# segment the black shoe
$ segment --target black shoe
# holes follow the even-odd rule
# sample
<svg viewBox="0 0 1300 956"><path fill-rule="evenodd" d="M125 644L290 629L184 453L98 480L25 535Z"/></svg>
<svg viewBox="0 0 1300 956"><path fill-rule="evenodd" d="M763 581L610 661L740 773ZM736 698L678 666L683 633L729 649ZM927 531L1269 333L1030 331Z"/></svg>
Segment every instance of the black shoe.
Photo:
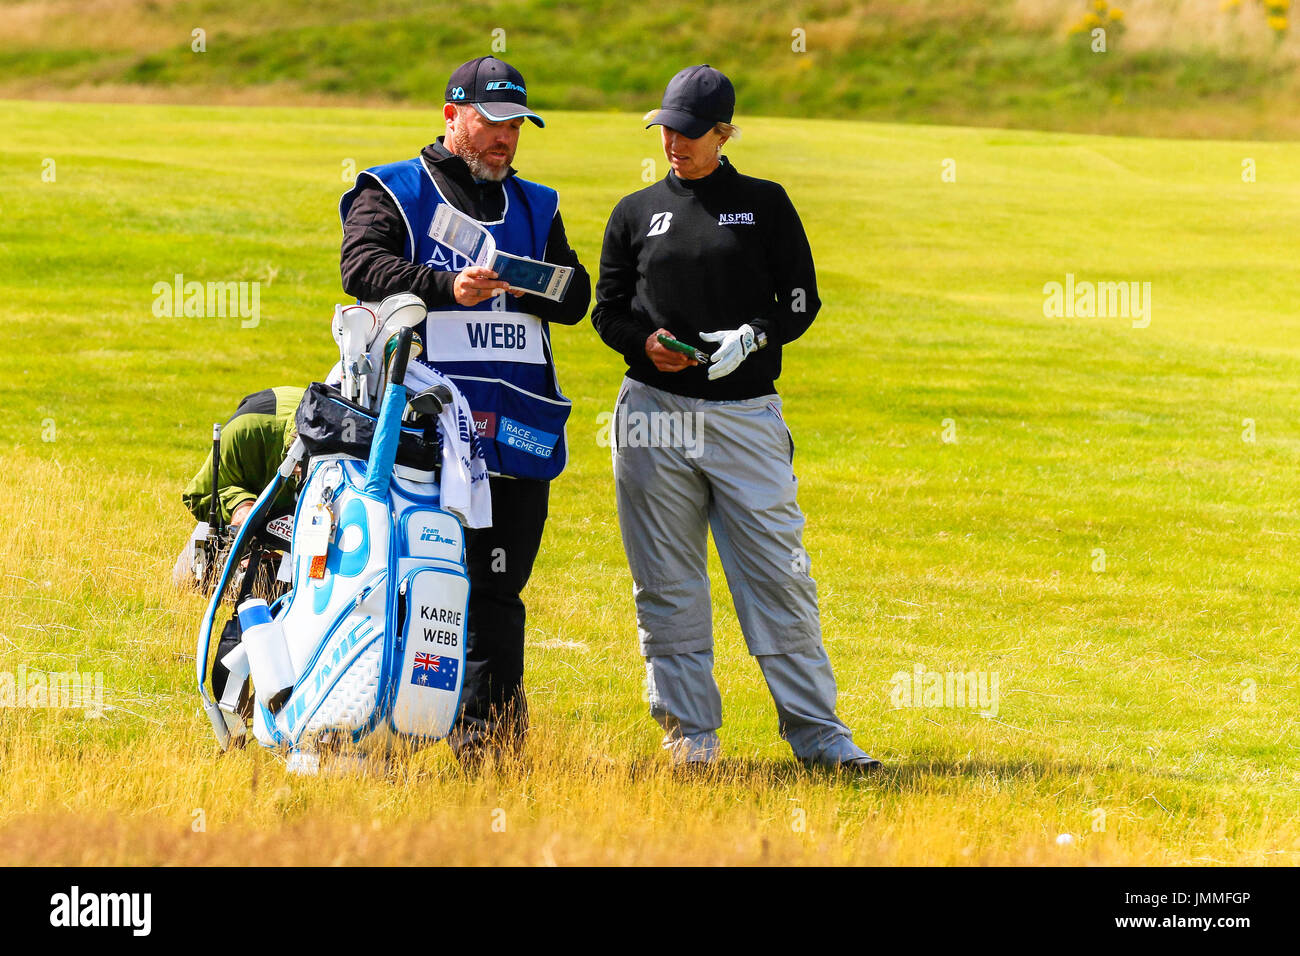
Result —
<svg viewBox="0 0 1300 956"><path fill-rule="evenodd" d="M885 769L881 761L869 756L864 756L845 761L837 766L845 772L858 775L866 775L879 772Z"/></svg>
<svg viewBox="0 0 1300 956"><path fill-rule="evenodd" d="M869 775L883 770L884 766L880 761L865 755L843 761L831 763L820 762L807 758L799 758L800 762L807 768L811 770L822 770L830 772L840 772L852 775Z"/></svg>

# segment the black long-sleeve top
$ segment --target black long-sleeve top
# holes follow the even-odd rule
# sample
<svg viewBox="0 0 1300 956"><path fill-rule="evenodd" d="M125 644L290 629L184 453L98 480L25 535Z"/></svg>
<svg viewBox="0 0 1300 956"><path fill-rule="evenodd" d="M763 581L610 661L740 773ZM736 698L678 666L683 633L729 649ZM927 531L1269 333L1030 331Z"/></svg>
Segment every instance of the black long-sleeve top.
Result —
<svg viewBox="0 0 1300 956"><path fill-rule="evenodd" d="M376 184L361 188L346 217L341 253L342 284L345 292L364 301L378 301L389 295L409 291L418 295L430 310L455 305L453 285L457 272L436 270L409 261L403 254L407 236L404 220L392 197ZM463 160L445 148L442 137L422 150L421 157L446 199L459 210L479 221L500 220L506 199L501 183L476 180ZM519 301L524 310L546 321L573 326L585 316L591 299L590 277L569 245L559 210L551 223L544 259L549 263L574 267L574 276L562 302L556 302L527 292Z"/></svg>
<svg viewBox="0 0 1300 956"><path fill-rule="evenodd" d="M621 200L612 212L604 237L592 322L602 339L628 361L628 377L671 393L710 400L739 400L772 393L781 369L781 347L806 332L820 308L811 250L797 212L780 184L741 175L724 157L715 172L698 180L681 180L671 171L664 179ZM732 374L710 382L704 364L673 373L659 372L645 353L645 341L657 328L667 328L680 340L711 353L719 346L699 339L700 332L736 329L744 323L767 335L767 345L746 358Z"/></svg>

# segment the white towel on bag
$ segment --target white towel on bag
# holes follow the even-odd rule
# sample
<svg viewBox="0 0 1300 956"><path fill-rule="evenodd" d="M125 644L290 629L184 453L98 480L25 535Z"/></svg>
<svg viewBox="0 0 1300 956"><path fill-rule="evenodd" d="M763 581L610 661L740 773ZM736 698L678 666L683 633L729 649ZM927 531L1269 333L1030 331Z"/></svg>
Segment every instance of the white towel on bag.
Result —
<svg viewBox="0 0 1300 956"><path fill-rule="evenodd" d="M404 383L415 394L437 385L447 385L453 396L453 402L445 406L439 417L439 427L442 437L440 492L441 507L457 516L466 528L484 528L492 525L491 496L487 466L475 434L474 422L468 402L453 382L433 367L418 359L409 362Z"/></svg>

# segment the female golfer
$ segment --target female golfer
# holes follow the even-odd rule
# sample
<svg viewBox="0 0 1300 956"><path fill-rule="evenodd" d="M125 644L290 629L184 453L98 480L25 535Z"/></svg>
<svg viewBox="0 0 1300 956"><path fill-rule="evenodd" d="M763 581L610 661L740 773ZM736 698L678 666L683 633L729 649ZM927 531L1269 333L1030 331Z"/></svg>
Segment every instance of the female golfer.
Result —
<svg viewBox="0 0 1300 956"><path fill-rule="evenodd" d="M806 331L819 309L814 266L801 222L781 185L741 175L720 152L733 137L734 86L722 73L704 64L683 70L672 79L648 126L659 125L670 171L664 179L619 201L606 228L592 322L605 342L624 356L629 368L617 400L611 435L620 528L632 575L641 650L646 659L651 713L667 732L662 743L674 764L710 763L718 759L722 701L713 676L713 643L706 546L711 527L749 652L756 657L776 705L780 733L803 763L864 773L881 765L859 748L835 713L836 683L822 643L815 587L802 546L803 516L796 502L792 441L773 385L780 372L782 347Z"/></svg>

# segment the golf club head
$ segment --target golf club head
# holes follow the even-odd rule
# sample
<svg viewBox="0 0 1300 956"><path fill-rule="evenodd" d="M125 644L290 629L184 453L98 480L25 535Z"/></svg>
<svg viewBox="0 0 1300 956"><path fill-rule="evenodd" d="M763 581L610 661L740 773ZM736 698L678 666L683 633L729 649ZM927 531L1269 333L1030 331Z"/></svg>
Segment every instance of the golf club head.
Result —
<svg viewBox="0 0 1300 956"><path fill-rule="evenodd" d="M353 305L344 307L339 307L336 321L341 327L344 340L349 335L356 337L362 350L369 339L378 323L375 313L365 305Z"/></svg>
<svg viewBox="0 0 1300 956"><path fill-rule="evenodd" d="M431 387L414 396L408 403L408 408L417 416L423 416L438 417L446 406L452 402L452 393L447 386L439 384Z"/></svg>
<svg viewBox="0 0 1300 956"><path fill-rule="evenodd" d="M333 328L340 352L340 364L343 374L343 394L350 400L357 401L364 390L359 380L370 369L366 352L368 343L377 323L376 315L367 307L360 305L346 306L336 306Z"/></svg>
<svg viewBox="0 0 1300 956"><path fill-rule="evenodd" d="M413 327L424 321L427 314L427 308L424 302L415 294L408 292L389 296L380 302L376 311L377 327L379 331L378 339L385 343L402 328Z"/></svg>
<svg viewBox="0 0 1300 956"><path fill-rule="evenodd" d="M391 378L391 363L400 341L401 330L389 338L385 345L384 352L384 366L386 378ZM418 333L412 332L408 360L416 357L423 352L422 340Z"/></svg>
<svg viewBox="0 0 1300 956"><path fill-rule="evenodd" d="M337 303L331 325L332 336L337 344L342 347L346 333L350 330L355 334L365 335L363 342L367 342L377 323L374 312L366 306L355 304L346 306Z"/></svg>
<svg viewBox="0 0 1300 956"><path fill-rule="evenodd" d="M376 405L382 395L388 379L386 350L389 344L403 328L412 328L424 321L427 315L427 308L421 299L412 293L400 293L385 298L376 308L376 330L369 342L368 355L371 369L376 373L374 387L360 400L363 404Z"/></svg>
<svg viewBox="0 0 1300 956"><path fill-rule="evenodd" d="M402 333L406 329L400 329L386 341L383 349L381 371L376 384L373 407L377 407L392 376L392 366L399 344ZM423 352L422 340L418 333L410 332L411 343L403 366Z"/></svg>

